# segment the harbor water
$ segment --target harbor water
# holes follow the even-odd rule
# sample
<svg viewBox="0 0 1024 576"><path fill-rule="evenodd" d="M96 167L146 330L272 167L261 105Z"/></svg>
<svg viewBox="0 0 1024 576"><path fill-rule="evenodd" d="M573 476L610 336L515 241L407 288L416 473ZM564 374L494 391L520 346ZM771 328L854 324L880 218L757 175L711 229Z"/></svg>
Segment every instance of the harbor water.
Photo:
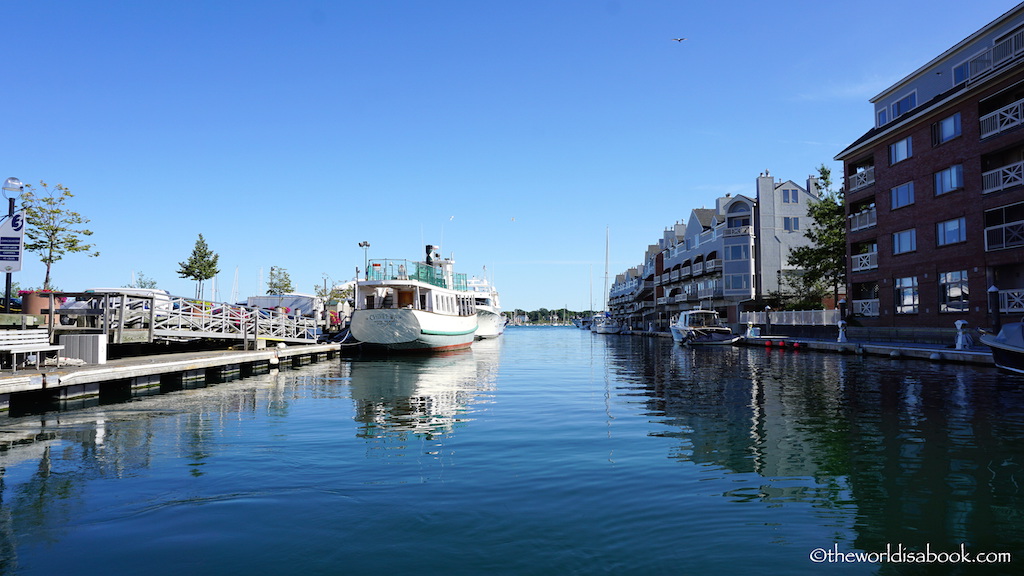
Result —
<svg viewBox="0 0 1024 576"><path fill-rule="evenodd" d="M437 357L375 359L347 358L121 403L8 419L0 428L35 438L0 453L0 574L36 575L533 574L1012 574L1024 572L1024 379L982 367L750 347L682 347L665 338L598 335L570 328L512 328L498 340L477 342L471 350Z"/></svg>

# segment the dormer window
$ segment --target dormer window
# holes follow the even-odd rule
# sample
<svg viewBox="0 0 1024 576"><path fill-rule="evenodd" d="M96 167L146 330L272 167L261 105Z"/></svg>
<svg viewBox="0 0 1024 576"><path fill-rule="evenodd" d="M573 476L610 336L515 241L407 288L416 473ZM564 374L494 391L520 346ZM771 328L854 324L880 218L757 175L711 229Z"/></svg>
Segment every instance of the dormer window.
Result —
<svg viewBox="0 0 1024 576"><path fill-rule="evenodd" d="M897 118L913 109L916 105L916 93L912 93L895 102L893 106L893 117Z"/></svg>

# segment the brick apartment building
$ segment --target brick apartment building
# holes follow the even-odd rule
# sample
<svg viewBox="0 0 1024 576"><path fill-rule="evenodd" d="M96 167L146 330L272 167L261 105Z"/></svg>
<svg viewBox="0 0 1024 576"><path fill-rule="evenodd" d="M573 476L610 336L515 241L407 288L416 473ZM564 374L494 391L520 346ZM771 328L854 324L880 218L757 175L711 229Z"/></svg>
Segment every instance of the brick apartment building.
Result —
<svg viewBox="0 0 1024 576"><path fill-rule="evenodd" d="M991 324L987 290L994 285L999 290L999 307L1004 317L1024 314L1024 21L1024 4L1020 4L870 100L874 105L874 127L835 157L844 164L846 197L849 312L864 326L951 327L956 320L966 320L976 328Z"/></svg>

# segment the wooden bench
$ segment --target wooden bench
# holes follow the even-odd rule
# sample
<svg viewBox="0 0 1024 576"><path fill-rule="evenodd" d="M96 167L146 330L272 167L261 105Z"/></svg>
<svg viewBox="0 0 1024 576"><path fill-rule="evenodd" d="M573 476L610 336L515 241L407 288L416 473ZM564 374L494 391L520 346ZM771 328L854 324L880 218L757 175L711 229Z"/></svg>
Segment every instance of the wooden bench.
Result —
<svg viewBox="0 0 1024 576"><path fill-rule="evenodd" d="M64 349L64 345L51 345L48 330L44 329L27 329L25 330L0 330L0 353L9 353L12 358L12 370L16 372L18 363L18 356L36 353L36 369L39 370L41 353L53 351L60 351ZM60 366L60 357L58 353L57 366Z"/></svg>

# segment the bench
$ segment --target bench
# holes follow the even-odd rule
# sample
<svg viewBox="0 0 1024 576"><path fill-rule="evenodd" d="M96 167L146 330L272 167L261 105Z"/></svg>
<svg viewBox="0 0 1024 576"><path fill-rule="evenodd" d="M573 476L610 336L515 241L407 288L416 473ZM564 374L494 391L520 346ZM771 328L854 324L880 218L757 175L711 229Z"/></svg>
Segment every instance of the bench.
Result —
<svg viewBox="0 0 1024 576"><path fill-rule="evenodd" d="M18 356L36 353L36 369L39 370L41 353L46 352L64 350L64 345L51 345L48 331L44 329L28 329L24 330L0 330L0 353L9 353L12 357L12 370L17 372ZM57 366L60 366L60 358L58 353Z"/></svg>

